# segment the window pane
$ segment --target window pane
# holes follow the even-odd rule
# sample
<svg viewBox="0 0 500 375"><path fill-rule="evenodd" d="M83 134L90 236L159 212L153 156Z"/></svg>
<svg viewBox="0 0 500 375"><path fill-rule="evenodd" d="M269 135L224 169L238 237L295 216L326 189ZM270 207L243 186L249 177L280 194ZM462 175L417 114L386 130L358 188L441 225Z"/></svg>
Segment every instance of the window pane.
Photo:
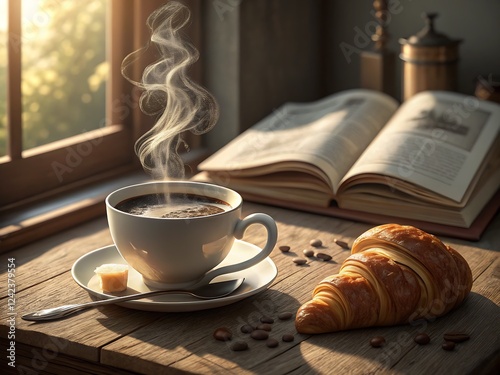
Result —
<svg viewBox="0 0 500 375"><path fill-rule="evenodd" d="M7 32L7 0L0 0L0 157L5 156L6 155L7 141L7 115L6 111L7 71L7 43L8 39Z"/></svg>
<svg viewBox="0 0 500 375"><path fill-rule="evenodd" d="M95 129L105 124L105 89L108 72L105 51L105 36L106 0L88 0L84 1L64 0L22 0L22 84L23 106L23 150L31 148Z"/></svg>

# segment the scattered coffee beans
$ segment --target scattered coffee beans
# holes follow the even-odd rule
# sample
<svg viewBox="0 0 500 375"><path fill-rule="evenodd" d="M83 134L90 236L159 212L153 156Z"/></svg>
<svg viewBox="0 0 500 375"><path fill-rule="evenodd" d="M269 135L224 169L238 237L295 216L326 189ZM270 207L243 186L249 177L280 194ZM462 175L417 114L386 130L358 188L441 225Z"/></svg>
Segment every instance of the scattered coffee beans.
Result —
<svg viewBox="0 0 500 375"><path fill-rule="evenodd" d="M314 251L310 249L305 249L304 248L303 253L306 257L313 257L314 255Z"/></svg>
<svg viewBox="0 0 500 375"><path fill-rule="evenodd" d="M445 341L442 345L442 349L448 351L453 351L455 347L455 342L449 341Z"/></svg>
<svg viewBox="0 0 500 375"><path fill-rule="evenodd" d="M253 339L258 340L267 340L269 337L269 335L267 331L257 329L257 330L252 331L250 335Z"/></svg>
<svg viewBox="0 0 500 375"><path fill-rule="evenodd" d="M445 341L442 344L442 349L446 351L453 351L457 343L461 343L470 339L470 337L467 333L461 332L448 332L443 335ZM426 345L430 343L431 339L429 335L425 333L418 333L414 338L415 342L420 345ZM381 336L377 336L370 340L370 345L375 348L382 347L385 343L385 339ZM285 341L284 335L282 340Z"/></svg>
<svg viewBox="0 0 500 375"><path fill-rule="evenodd" d="M255 330L255 327L251 326L253 325L246 324L244 325L240 328L240 329L242 333L250 333Z"/></svg>
<svg viewBox="0 0 500 375"><path fill-rule="evenodd" d="M277 338L270 337L270 333L272 330L274 321L276 319L268 315L262 315L259 319L260 322L256 325L252 324L242 324L239 328L242 333L249 334L250 338L257 340L264 341L266 346L270 348L275 348L279 346L279 339ZM213 336L216 340L223 341L228 341L232 339L232 331L227 327L219 327L214 331ZM243 340L236 340L231 342L230 349L233 351L244 351L249 349L249 344ZM282 321L285 321L293 318L295 314L289 311L285 311L277 314L277 318ZM281 342L294 342L294 333L286 333L281 336Z"/></svg>
<svg viewBox="0 0 500 375"><path fill-rule="evenodd" d="M281 320L288 320L292 318L293 317L293 313L291 312L283 312L279 314L278 313L278 318Z"/></svg>
<svg viewBox="0 0 500 375"><path fill-rule="evenodd" d="M307 260L302 258L293 258L293 262L297 265L303 265L307 263Z"/></svg>
<svg viewBox="0 0 500 375"><path fill-rule="evenodd" d="M334 239L334 242L339 246L342 248L347 249L349 249L349 245L344 241L336 239Z"/></svg>
<svg viewBox="0 0 500 375"><path fill-rule="evenodd" d="M321 247L322 245L322 241L319 239L314 239L310 241L310 245L317 248L317 247Z"/></svg>
<svg viewBox="0 0 500 375"><path fill-rule="evenodd" d="M283 252L289 252L290 250L290 246L285 245L281 245L280 247L279 245L279 250Z"/></svg>
<svg viewBox="0 0 500 375"><path fill-rule="evenodd" d="M414 340L417 344L422 345L427 345L430 341L430 336L425 333L418 333L414 338Z"/></svg>
<svg viewBox="0 0 500 375"><path fill-rule="evenodd" d="M470 337L468 334L461 332L448 332L443 335L444 340L456 343L460 343L466 341L470 339Z"/></svg>
<svg viewBox="0 0 500 375"><path fill-rule="evenodd" d="M243 351L248 349L248 345L246 342L242 341L236 341L230 346L231 350L236 351Z"/></svg>
<svg viewBox="0 0 500 375"><path fill-rule="evenodd" d="M320 252L316 254L316 256L317 258L322 260L325 261L329 261L333 258L330 255L323 253Z"/></svg>
<svg viewBox="0 0 500 375"><path fill-rule="evenodd" d="M385 343L385 338L381 336L376 336L370 340L370 345L375 348L379 348L383 346Z"/></svg>
<svg viewBox="0 0 500 375"><path fill-rule="evenodd" d="M270 348L274 348L278 346L279 344L278 340L277 340L273 338L268 338L266 342L266 346L268 346Z"/></svg>
<svg viewBox="0 0 500 375"><path fill-rule="evenodd" d="M221 327L219 328L218 328L214 331L213 336L216 340L223 341L227 341L231 340L232 336L232 332L226 327Z"/></svg>
<svg viewBox="0 0 500 375"><path fill-rule="evenodd" d="M260 322L263 323L273 324L274 323L274 319L271 317L267 316L263 316L260 318Z"/></svg>
<svg viewBox="0 0 500 375"><path fill-rule="evenodd" d="M292 334L284 334L282 337L282 341L285 342L290 342L294 341L294 335Z"/></svg>
<svg viewBox="0 0 500 375"><path fill-rule="evenodd" d="M258 327L255 327L259 330L263 330L269 332L272 330L272 325L267 323L262 323L256 326Z"/></svg>

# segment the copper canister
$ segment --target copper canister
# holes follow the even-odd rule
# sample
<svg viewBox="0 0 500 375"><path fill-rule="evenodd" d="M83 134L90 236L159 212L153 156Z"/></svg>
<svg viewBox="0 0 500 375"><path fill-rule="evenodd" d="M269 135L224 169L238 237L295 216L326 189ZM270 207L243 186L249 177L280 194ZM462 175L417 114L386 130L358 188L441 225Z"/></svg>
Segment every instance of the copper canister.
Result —
<svg viewBox="0 0 500 375"><path fill-rule="evenodd" d="M425 13L426 26L417 34L406 39L400 38L401 50L400 58L404 61L403 74L403 99L405 100L419 92L427 90L440 90L455 91L457 87L457 69L459 57L459 45L462 41L448 38L446 35L436 32L434 28L434 20L438 15L435 13Z"/></svg>

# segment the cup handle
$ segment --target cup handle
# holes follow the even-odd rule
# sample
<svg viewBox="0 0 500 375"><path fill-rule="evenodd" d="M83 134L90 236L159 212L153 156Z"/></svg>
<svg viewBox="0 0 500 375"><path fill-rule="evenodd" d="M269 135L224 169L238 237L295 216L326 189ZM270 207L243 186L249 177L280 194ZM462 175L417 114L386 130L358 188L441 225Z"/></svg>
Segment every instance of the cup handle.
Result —
<svg viewBox="0 0 500 375"><path fill-rule="evenodd" d="M254 213L238 221L235 227L233 234L236 239L241 239L243 236L246 229L253 224L261 224L267 229L267 241L265 245L259 253L253 257L249 259L239 263L214 269L205 274L205 275L200 281L196 283L201 285L209 282L216 277L225 274L236 272L250 267L262 261L267 257L268 257L274 248L277 242L277 227L275 222L269 215L261 213Z"/></svg>

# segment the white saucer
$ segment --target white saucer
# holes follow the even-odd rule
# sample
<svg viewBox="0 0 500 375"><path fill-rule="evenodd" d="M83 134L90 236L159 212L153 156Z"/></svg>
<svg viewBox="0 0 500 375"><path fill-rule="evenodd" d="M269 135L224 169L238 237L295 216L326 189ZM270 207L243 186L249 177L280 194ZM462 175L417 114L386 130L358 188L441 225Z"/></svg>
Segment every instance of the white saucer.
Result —
<svg viewBox="0 0 500 375"><path fill-rule="evenodd" d="M227 305L236 302L265 290L273 282L277 275L277 267L269 257L263 261L245 270L217 277L214 281L221 281L235 278L244 277L246 281L234 292L228 296L210 300L200 300L188 295L183 294L158 296L140 300L123 302L119 305L126 307L141 310L167 312L181 312L203 310ZM141 275L134 269L129 267L128 290L113 295L105 293L99 288L99 280L94 271L96 267L106 263L127 264L121 256L115 246L112 245L95 250L80 257L74 264L72 268L72 275L75 281L92 295L104 299L118 295L127 295L151 290L143 281ZM218 267L239 262L248 259L260 251L258 247L244 241L236 240L228 256Z"/></svg>

